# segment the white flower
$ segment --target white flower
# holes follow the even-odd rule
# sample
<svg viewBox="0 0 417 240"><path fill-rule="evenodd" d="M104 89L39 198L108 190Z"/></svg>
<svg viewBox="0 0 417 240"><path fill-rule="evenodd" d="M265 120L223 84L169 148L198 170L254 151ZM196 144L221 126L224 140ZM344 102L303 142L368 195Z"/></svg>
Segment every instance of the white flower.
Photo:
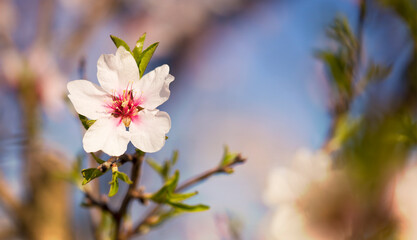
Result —
<svg viewBox="0 0 417 240"><path fill-rule="evenodd" d="M139 79L139 71L136 63L132 55L122 47L119 47L115 55L111 54L105 54L100 57L97 64L97 77L101 87L85 80L76 80L68 83L69 98L78 113L96 121L86 132L83 139L83 146L86 152L95 152L101 150L110 156L121 156L126 150L130 140L135 147L145 152L155 152L161 149L165 142L165 135L170 130L171 122L169 115L165 112L155 109L168 99L170 94L169 85L175 78L169 74L168 64L158 67Z"/></svg>
<svg viewBox="0 0 417 240"><path fill-rule="evenodd" d="M292 203L298 198L313 184L326 180L330 171L331 165L331 161L328 155L320 151L313 153L307 149L301 149L297 151L293 160L291 168L285 168L283 167L275 169L268 175L267 187L264 196L264 202L269 205L273 206L285 203Z"/></svg>
<svg viewBox="0 0 417 240"><path fill-rule="evenodd" d="M296 152L294 159L290 168L281 167L273 170L268 177L266 190L263 197L265 203L274 209L273 210L267 235L267 239L276 240L284 240L288 239L295 240L320 240L329 239L316 234L309 228L307 219L303 211L299 206L305 200L303 199L308 192L314 185L322 183L327 179L331 169L331 160L328 155L320 151L314 153L307 149L301 149Z"/></svg>

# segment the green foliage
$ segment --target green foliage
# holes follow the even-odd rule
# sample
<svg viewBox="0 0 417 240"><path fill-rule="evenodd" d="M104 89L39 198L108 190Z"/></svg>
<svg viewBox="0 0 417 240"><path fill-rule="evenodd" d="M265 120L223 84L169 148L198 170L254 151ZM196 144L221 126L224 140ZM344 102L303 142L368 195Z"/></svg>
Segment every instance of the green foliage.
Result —
<svg viewBox="0 0 417 240"><path fill-rule="evenodd" d="M118 191L119 187L118 178L118 171L114 171L112 175L112 179L109 183L110 185L110 189L108 195L110 197L114 196Z"/></svg>
<svg viewBox="0 0 417 240"><path fill-rule="evenodd" d="M110 36L112 40L118 49L121 45L122 46L128 51L131 52L129 47L127 43L123 40L115 36L111 35Z"/></svg>
<svg viewBox="0 0 417 240"><path fill-rule="evenodd" d="M196 212L209 210L209 206L204 205L200 204L196 205L189 205L181 203L174 203L170 206L175 205L175 207L171 207L170 209L159 213L159 215L156 221L151 224L153 228L154 227L160 225L168 220L178 216L184 213L191 212Z"/></svg>
<svg viewBox="0 0 417 240"><path fill-rule="evenodd" d="M99 177L105 173L103 172L102 172L96 168L89 168L87 169L83 169L81 172L84 179L82 183L83 186L92 180L98 177Z"/></svg>
<svg viewBox="0 0 417 240"><path fill-rule="evenodd" d="M154 160L150 158L147 158L146 161L151 168L160 175L164 178L162 167L161 165Z"/></svg>
<svg viewBox="0 0 417 240"><path fill-rule="evenodd" d="M358 124L350 134L349 138L345 140L339 155L341 162L345 163L352 180L358 190L358 193L362 193L368 201L378 194L380 189L384 188L387 179L401 167L406 159L405 157L411 146L399 140L398 135L403 128L401 121L402 117L401 114L394 114L392 115L387 115L379 119L372 117L365 118L361 121Z"/></svg>
<svg viewBox="0 0 417 240"><path fill-rule="evenodd" d="M167 203L174 192L177 186L179 178L179 171L177 170L172 177L168 179L162 187L156 193L152 194L151 200L158 203Z"/></svg>
<svg viewBox="0 0 417 240"><path fill-rule="evenodd" d="M110 36L117 48L121 46L123 46L126 50L130 52L134 58L137 64L139 70L140 78L143 76L146 70L147 66L155 51L159 44L159 42L154 43L144 50L143 51L144 42L146 37L146 33L144 33L139 39L136 43L135 48L131 51L129 47L126 42L119 38L112 35Z"/></svg>
<svg viewBox="0 0 417 240"><path fill-rule="evenodd" d="M117 171L113 171L112 175L112 179L109 183L110 185L110 189L108 195L110 197L114 196L118 191L119 187L119 184L118 179L119 179L127 183L128 184L132 184L132 182L126 174L122 172Z"/></svg>
<svg viewBox="0 0 417 240"><path fill-rule="evenodd" d="M172 158L171 156L171 161L172 165L175 165L177 163L179 152L178 154L178 150L175 150L173 153Z"/></svg>
<svg viewBox="0 0 417 240"><path fill-rule="evenodd" d="M346 18L338 16L334 21L327 31L327 36L336 43L336 49L332 49L316 51L315 56L324 62L328 72L330 84L333 88L332 95L335 99L331 99L334 104L332 111L340 115L347 113L354 98L363 93L366 88L370 83L384 80L391 73L391 67L377 64L372 61L369 62L362 77L360 73L361 55L362 48L361 41L353 32ZM360 28L358 32L363 31ZM359 37L362 34L358 33ZM359 27L362 28L361 24Z"/></svg>
<svg viewBox="0 0 417 240"><path fill-rule="evenodd" d="M170 201L175 202L180 202L185 200L198 194L198 193L196 190L195 192L187 193L172 193L170 196Z"/></svg>
<svg viewBox="0 0 417 240"><path fill-rule="evenodd" d="M220 163L220 167L224 167L232 163L236 157L237 157L238 153L231 153L229 150L229 148L226 144L224 147L224 152L223 157Z"/></svg>
<svg viewBox="0 0 417 240"><path fill-rule="evenodd" d="M353 90L350 78L352 74L351 70L346 67L347 66L346 59L342 55L333 53L332 51L319 51L316 53L316 57L322 60L326 64L328 69L330 73L331 78L336 89L338 91L339 95L351 97L352 93L352 89Z"/></svg>
<svg viewBox="0 0 417 240"><path fill-rule="evenodd" d="M341 115L337 121L337 122L333 138L332 139L332 145L337 148L341 145L345 143L347 141L355 134L358 129L359 125L362 121L359 119L352 119L350 118L346 115Z"/></svg>
<svg viewBox="0 0 417 240"><path fill-rule="evenodd" d="M117 171L114 172L117 173L117 177L121 180L127 183L127 184L131 184L133 183L125 173Z"/></svg>
<svg viewBox="0 0 417 240"><path fill-rule="evenodd" d="M149 166L151 166L152 169L160 175L163 181L167 181L167 180L169 177L170 176L172 167L175 165L178 159L178 151L174 151L172 156L170 160L164 161L163 165L161 165L152 159L149 158L146 160Z"/></svg>
<svg viewBox="0 0 417 240"><path fill-rule="evenodd" d="M327 66L331 80L337 94L342 101L350 101L353 95L353 79L355 63L359 47L358 41L352 31L346 18L344 17L337 17L334 22L327 31L327 36L332 39L337 43L337 47L336 51L332 50L324 50L316 52L316 57L322 60Z"/></svg>
<svg viewBox="0 0 417 240"><path fill-rule="evenodd" d="M94 160L99 164L101 164L105 162L105 161L97 157L94 153L90 153Z"/></svg>
<svg viewBox="0 0 417 240"><path fill-rule="evenodd" d="M416 145L417 143L417 122L415 121L413 121L412 117L409 115L405 115L407 116L404 116L401 122L401 129L400 133L398 137L398 141L402 142L406 144L412 145Z"/></svg>
<svg viewBox="0 0 417 240"><path fill-rule="evenodd" d="M139 55L142 51L144 44L145 39L146 37L146 33L144 33L139 39L136 43L136 45L133 51L135 51L139 53Z"/></svg>
<svg viewBox="0 0 417 240"><path fill-rule="evenodd" d="M91 125L93 125L96 120L90 120L86 117L80 114L78 114L80 120L85 129L88 130Z"/></svg>
<svg viewBox="0 0 417 240"><path fill-rule="evenodd" d="M159 44L159 42L158 42L151 45L138 56L139 61L137 61L139 67L140 77L140 79L143 75L146 69L148 64L154 53Z"/></svg>
<svg viewBox="0 0 417 240"><path fill-rule="evenodd" d="M181 212L191 212L204 211L209 209L209 207L205 205L200 204L196 205L189 205L181 202L195 196L199 192L185 193L175 193L179 179L179 171L177 170L174 175L167 179L164 185L155 193L149 198L156 203L162 204L166 204L170 206L175 209L175 215ZM172 212L169 214L171 217Z"/></svg>
<svg viewBox="0 0 417 240"><path fill-rule="evenodd" d="M175 202L169 201L168 204L177 210L180 210L186 212L197 212L209 210L210 208L209 206L201 204L195 205L189 205L179 202Z"/></svg>

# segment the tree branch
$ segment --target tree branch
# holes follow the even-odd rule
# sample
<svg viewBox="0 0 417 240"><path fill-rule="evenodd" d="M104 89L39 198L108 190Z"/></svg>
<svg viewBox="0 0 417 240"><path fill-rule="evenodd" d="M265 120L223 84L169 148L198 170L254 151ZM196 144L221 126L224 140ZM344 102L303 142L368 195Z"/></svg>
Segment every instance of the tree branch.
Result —
<svg viewBox="0 0 417 240"><path fill-rule="evenodd" d="M131 171L131 176L132 184L130 184L127 192L118 211L115 216L115 233L116 239L120 239L121 230L122 226L122 221L123 217L126 213L127 210L130 203L133 198L133 194L135 190L137 185L139 184L142 164L144 159L145 153L141 152L137 152L133 157L131 160L132 160L133 165Z"/></svg>
<svg viewBox="0 0 417 240"><path fill-rule="evenodd" d="M115 211L112 210L107 203L107 201L102 199L99 200L94 198L88 191L84 191L86 199L87 197L87 201L86 203L88 207L96 207L101 209L102 211L110 213L114 218L116 215Z"/></svg>
<svg viewBox="0 0 417 240"><path fill-rule="evenodd" d="M200 174L186 181L179 186L176 190L176 192L180 192L185 190L195 185L200 183L214 175L221 173L230 173L234 165L243 163L247 160L238 154L231 163L224 166L218 166L214 168ZM141 222L140 222L131 230L126 233L126 235L119 239L127 239L134 235L141 234L141 229L152 224L152 220L155 216L162 206L162 204L157 204L154 208L149 211Z"/></svg>

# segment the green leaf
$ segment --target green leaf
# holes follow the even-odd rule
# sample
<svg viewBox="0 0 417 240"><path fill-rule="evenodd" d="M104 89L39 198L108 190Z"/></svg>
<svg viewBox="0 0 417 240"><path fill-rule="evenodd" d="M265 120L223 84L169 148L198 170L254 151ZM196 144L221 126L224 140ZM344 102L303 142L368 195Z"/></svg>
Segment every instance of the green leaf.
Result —
<svg viewBox="0 0 417 240"><path fill-rule="evenodd" d="M162 188L152 195L150 199L157 203L166 203L170 198L170 197L174 192L177 186L179 178L179 171L177 170L173 176L167 180Z"/></svg>
<svg viewBox="0 0 417 240"><path fill-rule="evenodd" d="M151 167L153 169L161 176L164 181L165 181L168 179L171 172L172 165L176 163L178 156L178 154L176 150L173 155L171 160L164 161L164 164L162 165L151 159L148 159L146 160L147 162Z"/></svg>
<svg viewBox="0 0 417 240"><path fill-rule="evenodd" d="M236 157L237 157L238 153L230 153L229 150L228 146L226 144L224 147L224 152L223 157L221 161L220 166L223 167L228 165L233 162Z"/></svg>
<svg viewBox="0 0 417 240"><path fill-rule="evenodd" d="M99 164L101 164L105 162L105 161L97 157L94 153L90 153L95 161Z"/></svg>
<svg viewBox="0 0 417 240"><path fill-rule="evenodd" d="M175 165L177 163L178 157L178 150L175 150L173 153L171 160L172 165Z"/></svg>
<svg viewBox="0 0 417 240"><path fill-rule="evenodd" d="M115 36L111 35L110 36L112 40L118 49L121 46L123 46L126 50L130 52L130 49L127 43L121 39Z"/></svg>
<svg viewBox="0 0 417 240"><path fill-rule="evenodd" d="M152 159L148 158L147 160L146 158L146 161L150 167L160 175L162 176L162 166L158 163Z"/></svg>
<svg viewBox="0 0 417 240"><path fill-rule="evenodd" d="M120 172L116 171L114 173L113 171L112 177L112 181L109 182L110 186L110 189L108 195L110 197L114 196L118 191L119 187L118 178L119 173Z"/></svg>
<svg viewBox="0 0 417 240"><path fill-rule="evenodd" d="M145 50L140 54L139 59L139 66L140 78L142 77L146 69L148 64L154 53L159 44L159 42L158 42L151 45Z"/></svg>
<svg viewBox="0 0 417 240"><path fill-rule="evenodd" d="M198 194L198 193L196 190L195 192L187 193L172 193L169 198L171 202L180 202L185 200Z"/></svg>
<svg viewBox="0 0 417 240"><path fill-rule="evenodd" d="M166 181L169 177L170 172L171 168L171 163L169 161L165 161L162 169L161 174L162 178Z"/></svg>
<svg viewBox="0 0 417 240"><path fill-rule="evenodd" d="M177 209L188 212L196 212L209 210L210 208L209 206L201 204L195 205L190 205L182 203L176 202L171 202L171 201L167 203L174 208Z"/></svg>
<svg viewBox="0 0 417 240"><path fill-rule="evenodd" d="M170 219L177 216L182 214L186 212L184 211L179 209L171 208L171 209L161 214L160 215L157 222L153 223L152 226L157 226Z"/></svg>
<svg viewBox="0 0 417 240"><path fill-rule="evenodd" d="M352 70L347 68L348 64L345 59L341 56L330 51L316 51L316 57L322 60L327 66L327 68L333 81L332 83L336 88L339 93L350 96L352 95L353 87L349 76Z"/></svg>
<svg viewBox="0 0 417 240"><path fill-rule="evenodd" d="M129 184L132 184L133 183L125 173L117 171L117 177L121 180Z"/></svg>
<svg viewBox="0 0 417 240"><path fill-rule="evenodd" d="M78 115L81 122L85 129L88 130L91 125L93 125L96 120L90 120L86 117L80 114Z"/></svg>
<svg viewBox="0 0 417 240"><path fill-rule="evenodd" d="M136 48L138 48L139 52L143 52L142 51L144 44L144 43L146 36L146 31L139 39L136 43L135 49Z"/></svg>
<svg viewBox="0 0 417 240"><path fill-rule="evenodd" d="M84 178L82 185L84 185L91 181L92 180L98 177L99 177L104 174L104 173L99 170L96 168L90 168L86 169L83 169L81 172Z"/></svg>
<svg viewBox="0 0 417 240"><path fill-rule="evenodd" d="M136 43L136 45L134 49L132 51L133 57L134 57L137 64L139 67L140 60L140 56L142 52L143 47L146 35L146 33L144 33L139 39Z"/></svg>

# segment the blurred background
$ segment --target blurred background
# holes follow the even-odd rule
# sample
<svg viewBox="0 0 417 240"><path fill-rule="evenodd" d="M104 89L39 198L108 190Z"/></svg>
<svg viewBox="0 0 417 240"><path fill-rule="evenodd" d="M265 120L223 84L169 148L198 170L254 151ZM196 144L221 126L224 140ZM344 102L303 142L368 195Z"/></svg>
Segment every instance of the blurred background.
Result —
<svg viewBox="0 0 417 240"><path fill-rule="evenodd" d="M96 83L97 61L101 54L114 53L116 49L110 38L110 34L120 37L132 46L143 33L147 32L146 47L154 42L160 42L147 71L167 63L176 79L171 85L171 98L159 108L168 112L172 120L169 138L162 150L150 156L160 162L170 157L173 150L180 150L178 166L183 180L219 164L225 143L234 152L241 152L249 161L238 167L233 175L215 177L196 187L200 194L190 202L210 204L210 211L183 215L167 222L139 239L199 240L266 239L417 239L412 237L398 238L399 220L384 207L366 214L354 214L379 201L368 200L385 196L397 173L414 161L414 122L416 110L416 53L416 1L412 0L193 0L120 0L83 1L79 0L0 0L0 158L2 207L0 217L0 239L25 239L20 234L35 227L34 239L58 239L66 235L70 239L93 239L89 211L81 206L83 193L64 181L55 180L73 164L79 156L86 158L81 142L84 131L71 104L67 100L66 82L78 79L86 79ZM299 236L273 231L277 207L269 192L281 185L285 174L279 173L278 181L270 175L277 169L285 169L293 164L295 159L315 158L320 148L342 168L350 190L364 185L378 194L363 197L360 204L348 207L349 231L340 224L343 234L336 233L327 238ZM351 42L336 42L329 38L329 28L337 17L344 19L356 40ZM147 165L143 170L142 184L150 191L156 191L161 184L158 178ZM355 53L352 62L334 61L319 50L331 49L330 53L345 55L343 46ZM372 222L372 234L359 237L358 230L352 222L357 220L356 225L361 222ZM140 219L145 207L135 203L131 210L133 222ZM342 92L337 76L348 76L351 85ZM393 131L402 133L401 143L390 142ZM365 86L358 75L379 78ZM102 192L107 193L110 176L103 176ZM16 225L17 220L29 212L26 223ZM16 201L25 201L25 207L17 210ZM116 196L111 203L117 205L120 199ZM408 120L406 129L402 128L406 115ZM291 216L280 222L291 222ZM341 66L337 73L333 64ZM89 165L84 158L83 167ZM343 183L331 187L339 188Z"/></svg>

